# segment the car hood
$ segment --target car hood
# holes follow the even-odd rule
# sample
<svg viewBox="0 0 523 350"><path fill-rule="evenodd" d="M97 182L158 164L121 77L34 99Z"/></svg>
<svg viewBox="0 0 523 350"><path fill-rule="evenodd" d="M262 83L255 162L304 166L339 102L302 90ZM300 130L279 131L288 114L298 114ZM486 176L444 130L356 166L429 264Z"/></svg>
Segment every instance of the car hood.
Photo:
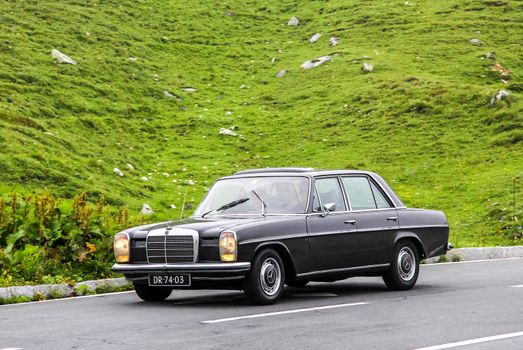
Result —
<svg viewBox="0 0 523 350"><path fill-rule="evenodd" d="M176 228L190 229L198 232L201 239L207 239L218 238L220 233L225 229L237 230L254 223L277 220L282 217L273 217L249 216L247 217L231 217L209 218L199 218L195 217L169 222L163 222L134 227L124 231L131 234L137 238L141 236L144 238L151 231L165 228L169 226Z"/></svg>

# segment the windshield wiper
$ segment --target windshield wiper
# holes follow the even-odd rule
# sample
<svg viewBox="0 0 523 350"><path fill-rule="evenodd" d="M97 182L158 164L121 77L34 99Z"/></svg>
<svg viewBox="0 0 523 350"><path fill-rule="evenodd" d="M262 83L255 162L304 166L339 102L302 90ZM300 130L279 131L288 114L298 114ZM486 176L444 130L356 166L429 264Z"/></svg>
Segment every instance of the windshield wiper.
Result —
<svg viewBox="0 0 523 350"><path fill-rule="evenodd" d="M231 208L250 200L250 198L246 197L247 198L243 198L227 203L216 209L213 209L201 215L202 219L203 218L208 214L215 211L223 211Z"/></svg>
<svg viewBox="0 0 523 350"><path fill-rule="evenodd" d="M251 192L261 201L262 205L262 216L266 216L267 205L266 204L264 200L253 190Z"/></svg>

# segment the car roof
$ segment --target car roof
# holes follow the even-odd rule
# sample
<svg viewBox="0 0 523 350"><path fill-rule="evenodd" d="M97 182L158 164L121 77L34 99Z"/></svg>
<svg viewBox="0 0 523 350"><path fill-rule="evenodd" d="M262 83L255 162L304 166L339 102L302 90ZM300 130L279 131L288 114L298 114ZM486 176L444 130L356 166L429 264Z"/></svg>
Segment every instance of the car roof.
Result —
<svg viewBox="0 0 523 350"><path fill-rule="evenodd" d="M310 168L290 167L281 167L277 168L265 168L244 170L236 172L233 176L252 175L300 175L315 176L328 175L351 174L371 174L370 172L361 170L327 170Z"/></svg>

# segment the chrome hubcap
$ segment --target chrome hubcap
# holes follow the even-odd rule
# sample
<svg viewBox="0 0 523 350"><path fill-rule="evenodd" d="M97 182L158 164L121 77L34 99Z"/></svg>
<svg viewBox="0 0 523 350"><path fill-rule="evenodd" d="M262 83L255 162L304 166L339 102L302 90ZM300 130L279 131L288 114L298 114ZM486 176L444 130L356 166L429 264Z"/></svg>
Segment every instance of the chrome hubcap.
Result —
<svg viewBox="0 0 523 350"><path fill-rule="evenodd" d="M398 255L397 266L398 272L401 279L407 282L411 280L414 276L417 267L416 265L416 261L414 253L409 247L403 247L400 251Z"/></svg>
<svg viewBox="0 0 523 350"><path fill-rule="evenodd" d="M275 295L278 291L281 284L281 272L280 267L276 260L270 257L265 260L262 265L259 276L260 280L261 287L264 293L269 296Z"/></svg>

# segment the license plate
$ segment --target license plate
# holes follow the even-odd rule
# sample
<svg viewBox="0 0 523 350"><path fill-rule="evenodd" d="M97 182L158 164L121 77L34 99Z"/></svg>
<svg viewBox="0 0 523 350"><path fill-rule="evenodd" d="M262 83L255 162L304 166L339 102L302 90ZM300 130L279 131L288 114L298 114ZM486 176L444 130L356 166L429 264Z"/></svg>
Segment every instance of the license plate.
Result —
<svg viewBox="0 0 523 350"><path fill-rule="evenodd" d="M174 287L179 286L191 286L191 278L190 274L149 274L149 286L170 286Z"/></svg>

